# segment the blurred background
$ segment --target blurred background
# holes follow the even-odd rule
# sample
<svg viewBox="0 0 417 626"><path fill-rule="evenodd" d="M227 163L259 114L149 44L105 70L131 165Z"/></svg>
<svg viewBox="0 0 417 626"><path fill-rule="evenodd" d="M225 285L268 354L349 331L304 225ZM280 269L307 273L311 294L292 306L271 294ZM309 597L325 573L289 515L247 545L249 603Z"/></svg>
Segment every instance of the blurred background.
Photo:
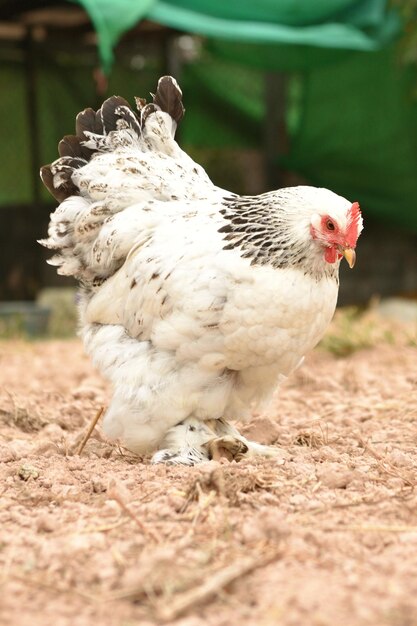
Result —
<svg viewBox="0 0 417 626"><path fill-rule="evenodd" d="M106 97L118 93L133 103L134 95L145 97L155 89L159 75L175 75L183 90L186 115L177 135L181 146L203 165L215 183L237 193L258 194L274 188L303 183L326 187L361 204L366 226L358 247L358 262L353 273L343 266L339 304L365 305L377 297L400 297L411 306L417 293L417 0L390 2L383 0L149 0L82 0L74 1L0 0L0 333L8 333L13 325L34 334L47 328L56 336L75 332L74 282L58 275L45 262L48 254L35 241L45 235L50 212L57 206L41 184L38 167L57 158L57 143L62 136L73 132L75 115L87 106L98 108Z"/></svg>

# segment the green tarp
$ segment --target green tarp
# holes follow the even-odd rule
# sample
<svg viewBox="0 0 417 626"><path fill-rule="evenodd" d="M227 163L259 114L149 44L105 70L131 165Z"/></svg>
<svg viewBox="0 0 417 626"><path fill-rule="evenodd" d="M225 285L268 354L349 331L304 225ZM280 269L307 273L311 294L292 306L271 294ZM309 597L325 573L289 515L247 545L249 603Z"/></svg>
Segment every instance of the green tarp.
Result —
<svg viewBox="0 0 417 626"><path fill-rule="evenodd" d="M187 0L77 0L90 15L98 33L101 58L106 69L111 68L113 47L122 34L144 17L173 28L214 38L248 43L306 45L333 49L374 50L389 40L400 25L395 12L386 10L386 0Z"/></svg>
<svg viewBox="0 0 417 626"><path fill-rule="evenodd" d="M112 60L112 46L123 31L143 17L180 30L205 35L211 55L208 60L186 67L183 76L188 110L181 137L186 144L217 147L260 144L263 118L265 114L263 73L267 70L287 72L289 91L287 120L290 139L290 151L280 164L303 175L314 184L329 187L353 199L360 199L365 210L376 216L417 230L417 108L411 94L414 79L399 64L392 42L401 29L398 15L386 0L209 0L78 0L90 14L97 28L103 65L110 67Z"/></svg>
<svg viewBox="0 0 417 626"><path fill-rule="evenodd" d="M89 11L98 30L103 61L111 66L113 46L122 33L143 16L186 31L206 35L202 57L183 66L181 80L187 112L181 128L181 143L188 150L198 147L218 148L262 147L265 115L265 72L283 72L287 78L287 130L290 140L290 150L281 160L281 165L300 174L313 184L326 186L351 199L360 201L365 213L417 231L417 103L413 95L417 77L414 70L405 70L398 58L396 39L401 32L398 17L384 0L212 0L78 0ZM42 162L55 159L57 138L70 131L76 114L82 107L96 105L90 67L75 52L45 59L37 65ZM31 200L31 181L28 130L24 106L24 71L22 64L12 59L2 59L0 67L0 112L2 119L12 121L2 130L3 163L0 173L0 203L23 202ZM156 79L163 70L162 63L148 58L144 69L138 71L116 63L112 66L108 93L120 93L132 101L134 95L144 95L154 88Z"/></svg>

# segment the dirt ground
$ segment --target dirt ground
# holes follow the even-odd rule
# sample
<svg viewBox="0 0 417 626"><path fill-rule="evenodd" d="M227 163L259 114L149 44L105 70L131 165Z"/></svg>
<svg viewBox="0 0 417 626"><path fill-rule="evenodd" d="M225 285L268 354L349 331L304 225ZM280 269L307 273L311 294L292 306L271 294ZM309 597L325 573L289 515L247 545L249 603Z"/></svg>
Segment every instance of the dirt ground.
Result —
<svg viewBox="0 0 417 626"><path fill-rule="evenodd" d="M96 411L108 401L110 388L92 368L78 340L33 342L3 341L0 348L0 626L148 626L165 623L180 626L272 625L293 626L412 626L417 624L417 427L417 348L410 343L380 342L342 357L320 348L307 358L304 366L283 386L267 416L255 416L246 427L246 435L265 443L274 443L282 450L278 459L234 462L212 462L192 468L155 466L106 441L96 428L80 456L76 452Z"/></svg>

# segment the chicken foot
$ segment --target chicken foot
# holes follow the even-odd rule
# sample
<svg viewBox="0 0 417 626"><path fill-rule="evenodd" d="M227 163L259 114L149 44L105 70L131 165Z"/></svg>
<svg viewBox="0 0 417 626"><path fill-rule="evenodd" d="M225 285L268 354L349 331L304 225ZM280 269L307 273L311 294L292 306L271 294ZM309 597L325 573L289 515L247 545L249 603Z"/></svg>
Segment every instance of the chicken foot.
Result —
<svg viewBox="0 0 417 626"><path fill-rule="evenodd" d="M278 454L278 449L249 441L239 433L235 427L222 418L215 420L204 421L191 417L170 428L162 443L162 447L152 456L152 463L159 463L191 465L212 460L218 460L222 457L238 461L247 457L260 456L273 457Z"/></svg>

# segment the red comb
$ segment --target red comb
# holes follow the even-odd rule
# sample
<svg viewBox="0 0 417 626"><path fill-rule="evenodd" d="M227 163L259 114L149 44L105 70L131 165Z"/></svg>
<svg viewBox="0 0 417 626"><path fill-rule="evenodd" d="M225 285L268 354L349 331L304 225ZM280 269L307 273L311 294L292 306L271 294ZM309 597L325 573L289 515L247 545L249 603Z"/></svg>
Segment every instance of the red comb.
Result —
<svg viewBox="0 0 417 626"><path fill-rule="evenodd" d="M359 222L361 215L360 207L358 202L353 202L349 212L349 223L347 231L347 243L353 248L355 247L359 234Z"/></svg>
<svg viewBox="0 0 417 626"><path fill-rule="evenodd" d="M351 216L351 221L355 221L358 222L361 215L360 206L358 202L353 202L350 210Z"/></svg>

